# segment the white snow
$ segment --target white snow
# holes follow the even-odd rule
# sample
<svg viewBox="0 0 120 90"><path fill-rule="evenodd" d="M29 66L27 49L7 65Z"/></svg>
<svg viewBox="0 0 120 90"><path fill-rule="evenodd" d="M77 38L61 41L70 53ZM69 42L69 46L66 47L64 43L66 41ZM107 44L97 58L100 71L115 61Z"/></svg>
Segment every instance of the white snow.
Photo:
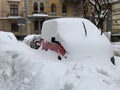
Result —
<svg viewBox="0 0 120 90"><path fill-rule="evenodd" d="M103 33L101 36L100 32L101 33L95 25L86 19L80 18L61 18L59 19L54 19L46 21L43 23L42 34L41 34L43 39L46 41L51 42L51 37L56 37L56 40L60 42L64 47L68 53L67 57L77 59L83 58L87 57L92 56L106 57L109 58L113 56L111 44L110 43L106 36ZM86 35L85 33L85 29L86 27ZM85 27L84 26L85 24Z"/></svg>
<svg viewBox="0 0 120 90"><path fill-rule="evenodd" d="M114 55L119 56L120 56L120 42L111 42L114 54Z"/></svg>
<svg viewBox="0 0 120 90"><path fill-rule="evenodd" d="M57 58L57 54L49 50L47 52L40 49L36 50L32 49L26 45L27 44L21 42L15 41L0 40L0 90L120 90L120 57L115 57L116 61L116 65L113 65L110 61L106 63L106 59L108 59L109 58L101 57L95 57L91 56L82 58L78 60L70 59L69 58L65 59L63 58L60 62ZM4 36L5 32L4 34L2 33L3 37ZM0 34L0 38L2 37Z"/></svg>
<svg viewBox="0 0 120 90"><path fill-rule="evenodd" d="M23 42L27 44L28 45L30 45L30 43L33 39L34 36L36 36L36 34L31 34L33 35L28 35L24 38Z"/></svg>
<svg viewBox="0 0 120 90"><path fill-rule="evenodd" d="M17 40L14 34L10 32L8 32L0 31L0 41L17 41Z"/></svg>
<svg viewBox="0 0 120 90"><path fill-rule="evenodd" d="M49 15L45 14L33 14L33 16L40 16L45 17Z"/></svg>
<svg viewBox="0 0 120 90"><path fill-rule="evenodd" d="M8 19L14 19L23 18L21 16L8 16Z"/></svg>

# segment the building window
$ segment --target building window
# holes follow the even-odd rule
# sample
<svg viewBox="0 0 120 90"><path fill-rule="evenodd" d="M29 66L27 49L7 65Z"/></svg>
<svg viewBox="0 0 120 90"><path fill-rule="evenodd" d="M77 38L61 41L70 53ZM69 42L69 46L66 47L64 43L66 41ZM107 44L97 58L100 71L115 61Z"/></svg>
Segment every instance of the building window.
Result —
<svg viewBox="0 0 120 90"><path fill-rule="evenodd" d="M53 4L51 6L51 15L56 15L56 6L57 5Z"/></svg>
<svg viewBox="0 0 120 90"><path fill-rule="evenodd" d="M34 26L35 34L38 34L39 32L39 21L34 21Z"/></svg>
<svg viewBox="0 0 120 90"><path fill-rule="evenodd" d="M38 3L36 1L34 4L34 13L38 13Z"/></svg>
<svg viewBox="0 0 120 90"><path fill-rule="evenodd" d="M44 4L42 3L40 3L40 12L43 13L44 13Z"/></svg>
<svg viewBox="0 0 120 90"><path fill-rule="evenodd" d="M17 16L18 14L18 5L10 5L10 15L14 15Z"/></svg>
<svg viewBox="0 0 120 90"><path fill-rule="evenodd" d="M67 7L68 6L64 5L62 7L62 14L65 15L67 14Z"/></svg>
<svg viewBox="0 0 120 90"><path fill-rule="evenodd" d="M78 11L80 11L78 9L79 5L78 4L74 4L73 10L73 14L74 16L78 15Z"/></svg>
<svg viewBox="0 0 120 90"><path fill-rule="evenodd" d="M17 23L11 23L11 31L16 32L18 32L19 31Z"/></svg>

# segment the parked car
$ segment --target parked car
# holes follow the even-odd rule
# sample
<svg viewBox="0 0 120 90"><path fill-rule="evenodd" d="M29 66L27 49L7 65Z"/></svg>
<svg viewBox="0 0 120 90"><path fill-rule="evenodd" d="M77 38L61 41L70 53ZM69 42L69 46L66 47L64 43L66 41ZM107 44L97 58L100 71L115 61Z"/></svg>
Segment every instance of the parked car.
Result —
<svg viewBox="0 0 120 90"><path fill-rule="evenodd" d="M40 47L40 43L41 35L35 35L32 39L30 43L30 47L36 49L38 49Z"/></svg>
<svg viewBox="0 0 120 90"><path fill-rule="evenodd" d="M48 49L53 51L57 53L58 54L58 58L60 61L63 57L67 58L65 57L73 58L74 60L83 58L88 57L100 57L109 58L109 61L112 56L113 58L113 53L110 42L104 34L101 35L101 32L93 23L86 19L82 18L57 18L59 19L54 19L45 21L43 24L42 28L40 44L39 45L43 48L41 49L47 51ZM54 37L54 41L53 39Z"/></svg>
<svg viewBox="0 0 120 90"><path fill-rule="evenodd" d="M10 32L0 31L0 40L3 41L4 41L17 42L18 41L14 34L15 33Z"/></svg>

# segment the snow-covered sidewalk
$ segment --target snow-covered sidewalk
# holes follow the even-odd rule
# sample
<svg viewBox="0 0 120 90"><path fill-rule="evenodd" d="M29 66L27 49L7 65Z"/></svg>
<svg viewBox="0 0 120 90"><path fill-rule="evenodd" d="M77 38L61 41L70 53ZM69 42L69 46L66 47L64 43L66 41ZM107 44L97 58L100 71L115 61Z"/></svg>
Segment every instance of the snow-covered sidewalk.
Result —
<svg viewBox="0 0 120 90"><path fill-rule="evenodd" d="M113 49L114 55L119 56L120 56L120 42L111 42Z"/></svg>

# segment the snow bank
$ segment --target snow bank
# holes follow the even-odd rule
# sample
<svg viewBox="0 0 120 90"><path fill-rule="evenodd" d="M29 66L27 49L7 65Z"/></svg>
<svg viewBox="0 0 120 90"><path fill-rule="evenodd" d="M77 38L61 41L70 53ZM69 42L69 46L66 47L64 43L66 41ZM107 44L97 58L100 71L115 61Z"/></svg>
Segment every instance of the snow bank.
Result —
<svg viewBox="0 0 120 90"><path fill-rule="evenodd" d="M120 56L120 42L111 42L113 50L115 56Z"/></svg>
<svg viewBox="0 0 120 90"><path fill-rule="evenodd" d="M0 44L0 81L1 79L0 86L0 90L89 90L89 88L93 90L119 90L120 86L120 80L119 76L120 76L119 68L116 67L111 64L106 64L101 62L102 59L105 60L104 58L99 58L87 57L80 60L74 60L68 59L60 61L55 57L52 51L45 52L45 51L34 50L28 47L24 44L19 42L19 43Z"/></svg>
<svg viewBox="0 0 120 90"><path fill-rule="evenodd" d="M62 59L60 62L57 58L57 54L52 51L48 50L47 52L40 49L36 50L32 49L25 44L20 42L16 42L0 40L0 90L90 90L88 89L95 90L119 90L120 88L120 57L115 57L116 61L116 65L111 65L113 64L109 62L105 62L111 59L105 57L101 57L87 56L86 57L77 59L72 59L68 58L66 59ZM86 40L86 35L85 37L82 33L84 39ZM87 36L91 38L92 35L91 34ZM95 51L96 52L97 51L93 49L91 52ZM75 56L71 54L71 58ZM102 36L97 36L100 37L104 37Z"/></svg>

